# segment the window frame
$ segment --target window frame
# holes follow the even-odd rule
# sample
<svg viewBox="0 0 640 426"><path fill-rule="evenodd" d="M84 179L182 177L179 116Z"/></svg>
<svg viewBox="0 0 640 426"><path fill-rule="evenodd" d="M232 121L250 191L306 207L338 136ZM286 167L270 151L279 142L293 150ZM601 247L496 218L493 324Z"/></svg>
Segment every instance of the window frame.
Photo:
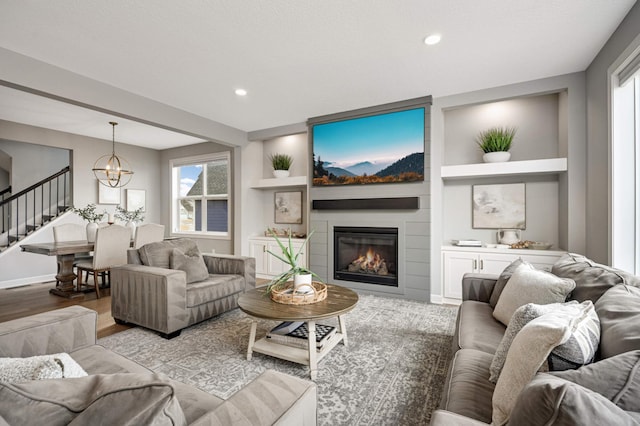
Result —
<svg viewBox="0 0 640 426"><path fill-rule="evenodd" d="M169 160L170 180L171 178L170 222L171 226L170 235L181 237L192 237L231 240L232 236L232 220L233 216L232 211L232 180L231 153L227 151L222 152L179 158ZM225 160L227 163L227 193L223 195L219 194L206 195L206 184L203 184L203 195L184 197L180 196L180 179L178 179L179 168L185 166L193 166L202 165L206 177L206 164L211 162ZM201 225L202 229L206 227L207 207L207 200L227 200L227 232L213 231L184 231L179 229L180 223L179 200L186 199L201 200L202 212L201 218L202 222Z"/></svg>

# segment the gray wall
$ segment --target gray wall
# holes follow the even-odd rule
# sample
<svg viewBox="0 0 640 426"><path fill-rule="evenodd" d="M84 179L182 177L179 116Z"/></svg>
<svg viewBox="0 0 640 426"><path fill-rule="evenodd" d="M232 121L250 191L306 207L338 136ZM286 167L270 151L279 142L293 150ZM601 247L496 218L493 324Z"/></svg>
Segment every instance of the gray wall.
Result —
<svg viewBox="0 0 640 426"><path fill-rule="evenodd" d="M608 71L611 66L629 45L640 33L640 3L636 3L632 8L623 21L587 69L586 74L587 114L587 167L588 171L587 180L588 195L587 202L587 240L586 255L595 261L609 264L611 260L611 235L610 228L609 155L610 151L609 142L609 116Z"/></svg>
<svg viewBox="0 0 640 426"><path fill-rule="evenodd" d="M23 142L68 150L72 152L72 161L74 205L82 207L90 203L98 204L98 183L91 169L98 157L111 152L111 141L92 138L0 120L0 139ZM121 206L126 207L126 188L146 190L146 204L145 223L153 222L159 223L161 219L160 212L160 195L157 189L157 183L160 179L159 160L159 151L124 144L116 143L116 153L127 159L135 172L127 187L121 189ZM99 210L115 211L115 205L98 205ZM29 160L37 163L38 156Z"/></svg>
<svg viewBox="0 0 640 426"><path fill-rule="evenodd" d="M11 179L12 193L16 193L30 186L35 183L56 173L70 165L70 151L67 149L63 149L31 143L18 142L7 140L0 140L0 149L6 153L11 157ZM0 180L0 189L3 189L7 186L2 185ZM33 160L38 158L38 162Z"/></svg>
<svg viewBox="0 0 640 426"><path fill-rule="evenodd" d="M166 226L167 233L170 233L171 207L171 177L170 160L220 152L231 152L231 176L235 176L234 169L235 160L234 150L227 146L211 142L207 142L198 144L159 151L159 159L156 166L161 176L159 180L160 185L155 188L160 198L160 206L159 210L162 223ZM223 239L207 237L198 238L194 237L197 242L199 248L202 252L233 253L234 249L233 237L235 229L239 226L234 218L230 232L231 237L228 239ZM239 187L235 179L232 179L231 198L231 204L233 209L238 208L236 201L239 197L239 193L234 189ZM237 217L232 211L232 217Z"/></svg>

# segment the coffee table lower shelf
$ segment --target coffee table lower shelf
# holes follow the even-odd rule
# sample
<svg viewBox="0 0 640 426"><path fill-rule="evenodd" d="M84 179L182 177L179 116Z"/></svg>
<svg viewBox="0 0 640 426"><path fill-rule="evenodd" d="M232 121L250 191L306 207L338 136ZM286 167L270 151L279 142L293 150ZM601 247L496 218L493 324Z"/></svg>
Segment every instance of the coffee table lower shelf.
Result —
<svg viewBox="0 0 640 426"><path fill-rule="evenodd" d="M252 360L252 352L255 352L304 365L310 366L310 378L314 381L317 377L317 363L335 347L338 343L342 342L345 346L347 345L346 330L344 319L340 315L339 320L340 332L336 331L335 335L331 337L319 351L314 343L307 348L296 347L273 341L264 337L256 341L255 336L257 323L254 321L251 328L251 332L247 354L247 360ZM315 322L310 320L307 324L309 330L315 329ZM315 336L310 336L309 341L315 342Z"/></svg>

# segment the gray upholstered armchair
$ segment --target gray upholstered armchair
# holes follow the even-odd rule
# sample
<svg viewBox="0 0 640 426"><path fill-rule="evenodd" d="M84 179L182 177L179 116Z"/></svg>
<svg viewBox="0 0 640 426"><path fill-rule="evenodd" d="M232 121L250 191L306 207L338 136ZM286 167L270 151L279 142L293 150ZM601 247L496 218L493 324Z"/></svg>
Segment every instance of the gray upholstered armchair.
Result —
<svg viewBox="0 0 640 426"><path fill-rule="evenodd" d="M189 239L176 239L152 243L128 251L128 264L111 269L112 316L119 323L132 323L160 332L166 339L178 336L182 329L237 307L237 298L244 292L255 287L255 258L228 255L200 254L194 241Z"/></svg>

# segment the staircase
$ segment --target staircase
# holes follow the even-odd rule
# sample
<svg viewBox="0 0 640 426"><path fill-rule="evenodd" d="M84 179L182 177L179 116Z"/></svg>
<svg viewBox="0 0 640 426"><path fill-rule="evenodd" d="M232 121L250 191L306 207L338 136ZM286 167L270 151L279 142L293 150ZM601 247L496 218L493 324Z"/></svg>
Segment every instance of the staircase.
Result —
<svg viewBox="0 0 640 426"><path fill-rule="evenodd" d="M0 192L0 253L71 208L72 204L70 169L68 166L60 171L15 194L11 194L11 187Z"/></svg>

